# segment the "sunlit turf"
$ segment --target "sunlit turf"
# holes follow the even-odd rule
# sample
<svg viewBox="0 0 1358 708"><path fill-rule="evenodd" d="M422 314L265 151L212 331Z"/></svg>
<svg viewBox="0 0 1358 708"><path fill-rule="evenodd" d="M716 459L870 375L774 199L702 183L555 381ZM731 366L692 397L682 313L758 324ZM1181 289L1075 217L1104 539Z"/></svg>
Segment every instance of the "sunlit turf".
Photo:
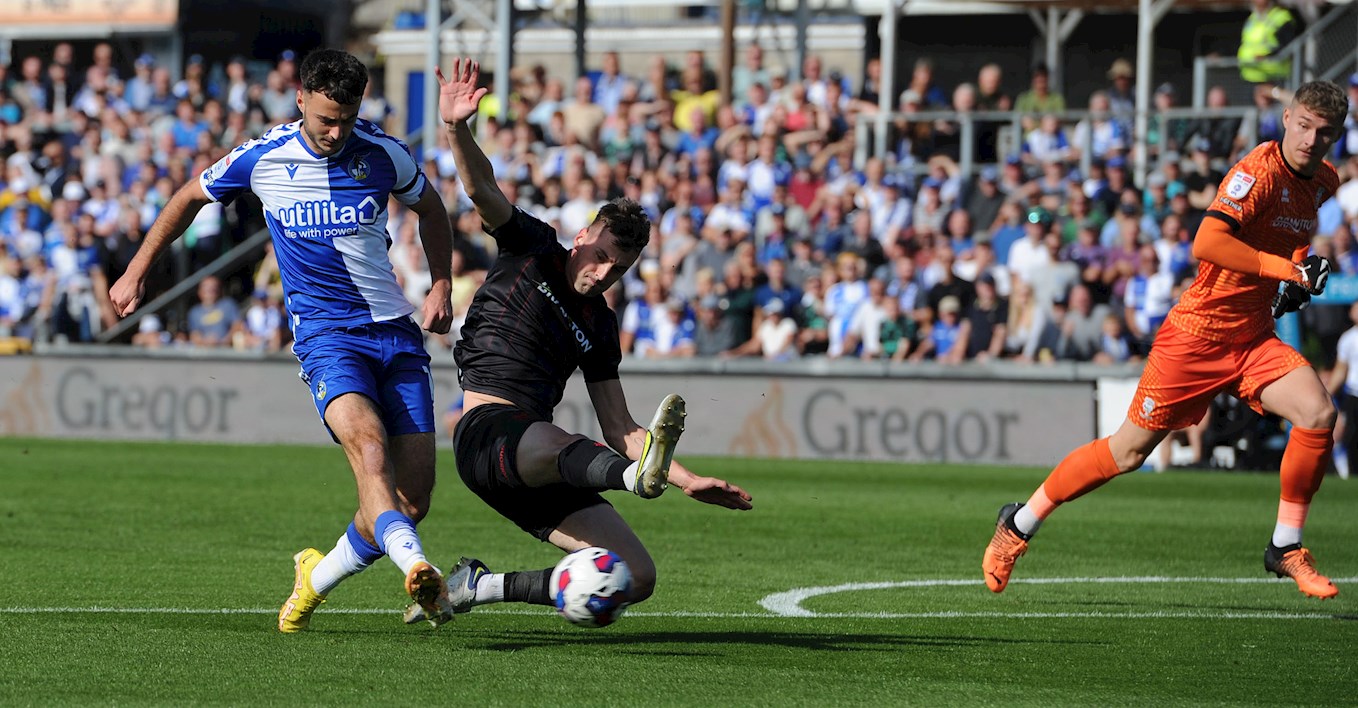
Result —
<svg viewBox="0 0 1358 708"><path fill-rule="evenodd" d="M651 550L661 574L656 595L608 629L578 630L545 610L519 605L484 607L437 631L400 624L400 575L386 560L334 591L306 634L284 637L273 630L275 611L291 589L291 554L308 544L327 551L352 515L354 488L338 448L134 444L5 439L0 451L0 704L200 704L745 705L1353 703L1357 633L1358 568L1358 484L1330 478L1313 505L1306 539L1323 571L1340 579L1341 597L1324 603L1301 596L1290 582L1267 580L1260 563L1277 505L1277 475L1207 473L1132 474L1054 514L1019 565L1011 589L996 597L980 583L979 560L1001 503L1026 497L1046 470L1021 468L691 459L691 468L742 484L755 495L756 510L742 514L696 503L674 490L656 501L609 495ZM498 570L544 568L560 555L503 520L464 489L444 454L433 512L420 529L427 548L442 566L472 554ZM779 604L777 592L876 583Z"/></svg>

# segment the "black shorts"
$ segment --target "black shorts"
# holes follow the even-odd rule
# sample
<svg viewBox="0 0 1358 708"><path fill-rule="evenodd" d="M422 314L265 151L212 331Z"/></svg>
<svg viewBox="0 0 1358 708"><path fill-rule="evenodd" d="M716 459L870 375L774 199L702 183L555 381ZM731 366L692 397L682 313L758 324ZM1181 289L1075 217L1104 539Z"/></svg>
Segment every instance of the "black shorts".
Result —
<svg viewBox="0 0 1358 708"><path fill-rule="evenodd" d="M540 487L527 487L520 481L516 467L517 445L528 428L543 419L528 411L504 404L483 404L475 407L459 420L454 433L454 451L458 472L466 486L499 513L539 540L546 541L551 532L568 516L583 509L608 502L596 492L559 483Z"/></svg>

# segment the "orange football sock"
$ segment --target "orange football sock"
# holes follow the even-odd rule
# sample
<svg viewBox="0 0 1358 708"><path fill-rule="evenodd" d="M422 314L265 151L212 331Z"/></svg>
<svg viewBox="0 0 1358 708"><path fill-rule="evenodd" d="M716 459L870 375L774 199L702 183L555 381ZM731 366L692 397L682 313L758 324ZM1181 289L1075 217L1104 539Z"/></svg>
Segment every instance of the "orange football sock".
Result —
<svg viewBox="0 0 1358 708"><path fill-rule="evenodd" d="M1307 429L1294 426L1284 452L1280 467L1281 500L1309 505L1323 478L1326 464L1333 445L1332 430Z"/></svg>
<svg viewBox="0 0 1358 708"><path fill-rule="evenodd" d="M1099 487L1120 473L1111 452L1108 438L1101 438L1071 452L1061 461L1044 482L1041 490L1051 506L1044 511L1034 508L1034 512L1039 518L1043 518L1061 504L1075 499Z"/></svg>
<svg viewBox="0 0 1358 708"><path fill-rule="evenodd" d="M1294 426L1283 456L1280 472L1281 492L1277 520L1272 538L1273 545L1280 548L1301 543L1303 530L1310 502L1323 480L1325 468L1333 443L1332 430L1307 429Z"/></svg>

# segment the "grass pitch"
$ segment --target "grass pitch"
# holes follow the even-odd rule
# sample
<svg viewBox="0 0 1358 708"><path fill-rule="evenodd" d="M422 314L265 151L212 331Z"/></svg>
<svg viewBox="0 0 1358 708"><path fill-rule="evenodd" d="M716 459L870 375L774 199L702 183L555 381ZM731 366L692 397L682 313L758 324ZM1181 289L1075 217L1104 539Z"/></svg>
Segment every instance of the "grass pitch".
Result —
<svg viewBox="0 0 1358 708"><path fill-rule="evenodd" d="M328 551L352 512L354 488L339 448L174 445L5 439L0 444L0 705L371 704L552 705L1353 704L1358 683L1358 483L1327 479L1311 512L1306 541L1342 592L1328 603L1302 597L1290 582L1268 580L1260 562L1276 511L1277 475L1212 473L1132 474L1056 513L1043 530L1002 596L985 591L978 566L1000 504L1025 497L1046 473L1040 469L691 459L691 468L742 484L755 495L756 510L739 514L694 502L673 491L650 503L615 493L610 498L651 549L661 573L656 596L602 631L575 628L547 611L516 604L481 608L438 630L403 626L399 572L386 560L336 589L304 635L276 634L275 611L291 590L291 553L308 544ZM446 567L460 554L475 555L497 570L546 567L560 556L497 516L463 488L444 453L433 513L420 530L433 559Z"/></svg>

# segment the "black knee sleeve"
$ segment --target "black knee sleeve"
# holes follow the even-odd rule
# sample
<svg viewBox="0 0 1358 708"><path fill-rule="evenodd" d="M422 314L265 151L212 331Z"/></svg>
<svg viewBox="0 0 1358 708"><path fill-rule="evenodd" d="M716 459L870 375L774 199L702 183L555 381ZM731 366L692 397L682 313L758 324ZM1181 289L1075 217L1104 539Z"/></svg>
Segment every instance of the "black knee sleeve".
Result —
<svg viewBox="0 0 1358 708"><path fill-rule="evenodd" d="M603 444L587 439L581 439L567 446L558 455L558 469L563 481L570 486L598 490L625 490L624 473L631 462Z"/></svg>

